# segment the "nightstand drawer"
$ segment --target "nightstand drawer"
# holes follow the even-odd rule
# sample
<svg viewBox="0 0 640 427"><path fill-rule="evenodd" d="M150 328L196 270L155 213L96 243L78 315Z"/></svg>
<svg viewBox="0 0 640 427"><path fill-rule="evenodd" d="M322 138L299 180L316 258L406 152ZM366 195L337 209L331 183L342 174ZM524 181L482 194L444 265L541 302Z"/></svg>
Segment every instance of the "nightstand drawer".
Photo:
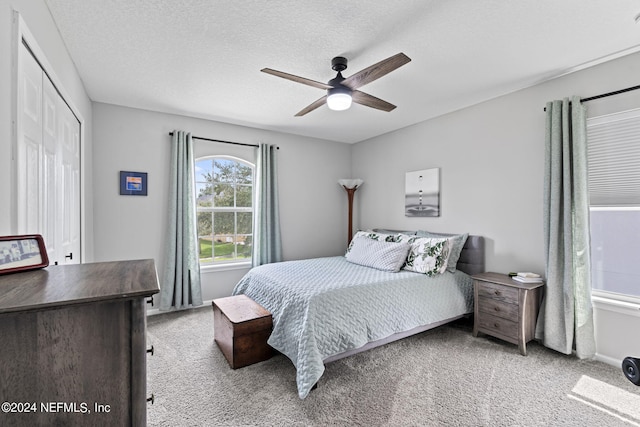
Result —
<svg viewBox="0 0 640 427"><path fill-rule="evenodd" d="M475 320L479 322L479 329L495 333L512 339L518 341L518 322L505 319L484 313L480 313L478 318Z"/></svg>
<svg viewBox="0 0 640 427"><path fill-rule="evenodd" d="M518 320L519 305L504 302L496 299L479 296L478 304L478 308L480 312L499 317L517 322Z"/></svg>
<svg viewBox="0 0 640 427"><path fill-rule="evenodd" d="M478 296L489 298L502 301L509 303L518 304L518 297L519 293L518 289L511 287L503 285L491 283L483 282L479 282L478 291Z"/></svg>

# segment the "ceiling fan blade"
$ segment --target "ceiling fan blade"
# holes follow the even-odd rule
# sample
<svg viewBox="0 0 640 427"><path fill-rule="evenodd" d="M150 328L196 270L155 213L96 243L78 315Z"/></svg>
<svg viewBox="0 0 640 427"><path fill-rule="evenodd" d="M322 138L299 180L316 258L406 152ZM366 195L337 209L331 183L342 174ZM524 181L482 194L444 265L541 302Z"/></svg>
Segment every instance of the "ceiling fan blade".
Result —
<svg viewBox="0 0 640 427"><path fill-rule="evenodd" d="M396 108L396 106L392 104L373 96L363 92L356 90L352 91L352 101L365 106L366 106L388 112Z"/></svg>
<svg viewBox="0 0 640 427"><path fill-rule="evenodd" d="M372 82L411 61L412 60L403 53L399 53L362 70L345 79L342 84L352 89L356 89L367 84Z"/></svg>
<svg viewBox="0 0 640 427"><path fill-rule="evenodd" d="M306 107L295 115L297 117L302 116L318 108L326 103L326 100L327 96L325 95L308 106Z"/></svg>
<svg viewBox="0 0 640 427"><path fill-rule="evenodd" d="M289 80L307 85L321 89L329 89L333 87L325 83L319 82L309 79L287 73L267 68L260 70L265 73L269 74Z"/></svg>

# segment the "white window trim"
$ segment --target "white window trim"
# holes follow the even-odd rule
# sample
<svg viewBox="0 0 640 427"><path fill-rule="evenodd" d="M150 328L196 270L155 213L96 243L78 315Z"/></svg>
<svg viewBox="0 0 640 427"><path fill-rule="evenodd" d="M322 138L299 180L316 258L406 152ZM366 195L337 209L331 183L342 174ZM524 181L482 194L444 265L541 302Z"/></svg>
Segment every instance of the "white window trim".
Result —
<svg viewBox="0 0 640 427"><path fill-rule="evenodd" d="M201 274L213 273L215 272L248 269L252 267L252 261L239 261L237 262L225 262L200 264L200 270Z"/></svg>
<svg viewBox="0 0 640 427"><path fill-rule="evenodd" d="M637 297L599 290L592 290L591 295L591 300L594 308L629 315L636 317L640 317L640 297Z"/></svg>

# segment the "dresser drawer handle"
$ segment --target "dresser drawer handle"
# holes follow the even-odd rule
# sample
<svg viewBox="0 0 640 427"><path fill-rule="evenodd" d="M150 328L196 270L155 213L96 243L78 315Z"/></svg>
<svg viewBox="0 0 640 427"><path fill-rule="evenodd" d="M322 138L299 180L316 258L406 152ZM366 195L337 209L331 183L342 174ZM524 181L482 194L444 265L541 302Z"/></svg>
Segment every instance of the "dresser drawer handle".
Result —
<svg viewBox="0 0 640 427"><path fill-rule="evenodd" d="M496 290L494 291L495 295L499 296L501 293L500 291Z"/></svg>
<svg viewBox="0 0 640 427"><path fill-rule="evenodd" d="M494 309L497 313L498 312L500 311L499 307L494 307Z"/></svg>
<svg viewBox="0 0 640 427"><path fill-rule="evenodd" d="M494 323L494 325L493 326L497 329L499 329L499 324L498 323Z"/></svg>

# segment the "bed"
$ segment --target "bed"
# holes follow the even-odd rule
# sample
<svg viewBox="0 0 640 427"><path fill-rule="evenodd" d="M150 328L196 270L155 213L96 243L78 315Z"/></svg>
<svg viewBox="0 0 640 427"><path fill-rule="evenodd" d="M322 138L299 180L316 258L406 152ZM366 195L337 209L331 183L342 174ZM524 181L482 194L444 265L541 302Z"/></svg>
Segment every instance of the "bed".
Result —
<svg viewBox="0 0 640 427"><path fill-rule="evenodd" d="M260 304L272 313L274 326L268 344L288 357L296 367L296 379L299 398L305 398L323 374L326 363L451 322L473 311L473 294L471 274L484 271L484 239L480 236L465 236L458 250L459 258L454 266L448 265L446 271L432 276L412 271L387 271L351 262L348 251L346 256L328 257L268 264L253 268L239 281L232 294L245 294ZM398 235L385 230L380 236ZM416 236L403 231L402 236ZM438 234L444 238L456 235Z"/></svg>

